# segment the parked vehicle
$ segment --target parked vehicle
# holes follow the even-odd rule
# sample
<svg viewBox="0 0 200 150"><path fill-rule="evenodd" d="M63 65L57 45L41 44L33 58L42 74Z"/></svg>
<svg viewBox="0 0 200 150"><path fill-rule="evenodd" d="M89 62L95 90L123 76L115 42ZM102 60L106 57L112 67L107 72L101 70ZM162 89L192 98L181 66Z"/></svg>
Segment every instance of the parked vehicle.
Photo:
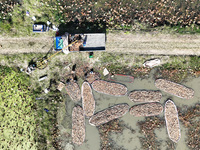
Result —
<svg viewBox="0 0 200 150"><path fill-rule="evenodd" d="M105 51L105 47L106 37L105 33L90 33L74 34L70 34L66 32L64 35L60 36L58 36L59 34L54 38L54 47L55 51L59 51L61 50L66 54L68 54L70 52L79 52L83 51L88 52L101 51ZM92 55L90 55L90 58L92 58Z"/></svg>
<svg viewBox="0 0 200 150"><path fill-rule="evenodd" d="M38 32L38 33L42 32L46 32L50 29L49 28L47 25L43 24L33 24L33 32Z"/></svg>

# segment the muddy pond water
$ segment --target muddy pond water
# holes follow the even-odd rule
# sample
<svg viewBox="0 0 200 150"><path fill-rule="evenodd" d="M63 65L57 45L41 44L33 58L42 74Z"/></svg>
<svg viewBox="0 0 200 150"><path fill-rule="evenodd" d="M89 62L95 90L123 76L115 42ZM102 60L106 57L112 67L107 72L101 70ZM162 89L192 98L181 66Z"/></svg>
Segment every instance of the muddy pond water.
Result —
<svg viewBox="0 0 200 150"><path fill-rule="evenodd" d="M119 119L124 122L128 128L126 128L120 133L116 133L114 132L109 135L112 140L112 145L114 145L113 149L139 150L142 149L139 137L144 137L144 135L139 132L139 127L136 123L145 119L145 117L133 117L128 113ZM163 106L165 102L168 98L172 99L176 105L180 107L185 108L192 106L195 104L200 102L200 86L199 88L200 82L200 78L189 77L180 84L182 84L193 89L194 89L195 93L194 98L189 100L183 99L177 97L164 92L162 92L162 98L160 102ZM88 119L86 117L86 136L85 141L82 145L78 146L72 144L70 140L66 140L66 142L62 143L62 147L65 147L65 149L69 149L70 149L69 142L71 145L71 149L80 150L97 150L101 149L100 146L100 136L97 127L92 126L88 123ZM94 98L95 98L96 106L95 112L105 109L110 106L120 103L127 103L130 107L140 103L131 102L127 96L118 97L106 95L98 93L93 90ZM133 83L127 83L119 82L126 85L128 89L128 93L133 90L158 90L154 84L155 80L154 75L156 70L152 70L146 79L135 78ZM65 101L65 111L60 113L66 113L63 118L62 116L59 121L62 128L61 135L62 137L62 132L70 134L71 130L71 115L72 109L76 104L71 100L67 97ZM160 148L163 150L167 149L167 141L169 140L167 132L165 125L164 128L154 130L157 138L156 138L161 144ZM176 145L176 149L185 150L189 149L186 144L187 132L187 128L186 130L180 121L181 133L181 137L180 141ZM163 113L159 116L165 118ZM77 103L81 105L81 102ZM136 131L133 133L132 131ZM67 148L67 144L69 147Z"/></svg>

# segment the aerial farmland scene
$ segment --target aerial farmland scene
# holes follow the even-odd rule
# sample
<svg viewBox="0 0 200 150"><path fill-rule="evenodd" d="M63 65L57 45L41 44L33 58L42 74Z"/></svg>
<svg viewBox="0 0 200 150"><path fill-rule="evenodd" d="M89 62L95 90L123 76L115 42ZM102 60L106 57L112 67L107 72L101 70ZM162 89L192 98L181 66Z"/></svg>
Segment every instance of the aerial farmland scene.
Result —
<svg viewBox="0 0 200 150"><path fill-rule="evenodd" d="M200 150L200 0L194 0L71 0L0 0L0 137L0 150Z"/></svg>

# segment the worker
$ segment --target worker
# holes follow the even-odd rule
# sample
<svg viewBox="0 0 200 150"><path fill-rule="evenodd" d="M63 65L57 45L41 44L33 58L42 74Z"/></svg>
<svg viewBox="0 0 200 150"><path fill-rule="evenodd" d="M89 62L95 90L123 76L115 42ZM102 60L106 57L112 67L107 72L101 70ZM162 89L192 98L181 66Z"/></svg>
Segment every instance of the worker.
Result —
<svg viewBox="0 0 200 150"><path fill-rule="evenodd" d="M74 82L77 82L78 79L76 75L74 78Z"/></svg>
<svg viewBox="0 0 200 150"><path fill-rule="evenodd" d="M72 79L67 79L66 83L68 83L66 84L70 83L70 80Z"/></svg>
<svg viewBox="0 0 200 150"><path fill-rule="evenodd" d="M90 74L94 74L94 72L92 68L90 71Z"/></svg>

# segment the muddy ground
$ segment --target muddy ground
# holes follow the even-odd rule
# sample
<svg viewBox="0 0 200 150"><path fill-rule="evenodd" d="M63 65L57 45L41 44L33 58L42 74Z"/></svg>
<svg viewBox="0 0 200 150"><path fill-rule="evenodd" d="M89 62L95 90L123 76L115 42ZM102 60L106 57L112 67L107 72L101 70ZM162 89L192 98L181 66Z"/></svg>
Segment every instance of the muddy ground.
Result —
<svg viewBox="0 0 200 150"><path fill-rule="evenodd" d="M72 108L77 104L81 105L81 102L75 103L71 100L64 89L62 93L64 97L64 102L61 104L60 109L58 116L58 121L60 133L60 137L59 139L62 149L89 150L98 149L105 150L118 149L122 150L153 149L159 149L163 150L168 149L185 149L187 150L192 149L196 149L192 147L198 147L198 141L189 141L190 137L187 136L188 132L190 129L184 126L182 120L180 120L181 132L181 140L177 144L172 142L168 137L163 113L155 117L133 117L128 113L124 116L114 121L99 127L94 127L88 124L88 119L86 119L86 138L84 143L80 146L72 143L71 138L71 116ZM198 91L198 85L200 81L200 78L199 78L189 76L180 83L195 90L195 97L189 100L182 99L164 92L162 92L162 98L160 102L163 106L165 102L168 98L172 99L179 108L186 109L179 112L180 114L192 107L199 102L200 95ZM154 69L143 79L135 77L134 82L132 83L128 83L116 81L117 82L125 84L127 87L129 92L133 90L140 90L144 89L149 90L158 90L154 84L155 80L158 76L158 69ZM130 101L127 96L121 97L116 97L98 93L93 91L94 96L96 105L95 113L110 106L120 103L126 103L132 106L138 104ZM191 143L190 147L187 146Z"/></svg>
<svg viewBox="0 0 200 150"><path fill-rule="evenodd" d="M106 50L108 52L126 52L140 54L151 54L174 55L200 55L200 50L199 52L200 44L200 35L191 35L169 34L165 34L153 32L147 33L142 33L126 34L123 32L117 32L113 33L107 33ZM44 53L48 52L53 45L53 36L48 36L42 33L37 37L21 37L17 38L5 37L0 36L0 53L3 54L30 53Z"/></svg>

